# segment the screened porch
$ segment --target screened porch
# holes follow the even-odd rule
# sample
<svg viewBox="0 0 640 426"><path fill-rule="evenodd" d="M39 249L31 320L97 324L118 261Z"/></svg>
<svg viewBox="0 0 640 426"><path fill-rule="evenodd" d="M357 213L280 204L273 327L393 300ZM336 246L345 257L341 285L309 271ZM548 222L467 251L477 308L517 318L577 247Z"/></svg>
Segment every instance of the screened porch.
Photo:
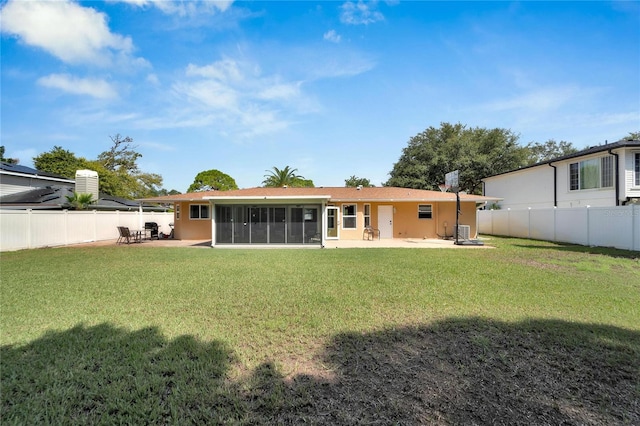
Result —
<svg viewBox="0 0 640 426"><path fill-rule="evenodd" d="M322 208L321 204L305 205L216 205L214 211L215 244L299 244L322 245L322 220Z"/></svg>

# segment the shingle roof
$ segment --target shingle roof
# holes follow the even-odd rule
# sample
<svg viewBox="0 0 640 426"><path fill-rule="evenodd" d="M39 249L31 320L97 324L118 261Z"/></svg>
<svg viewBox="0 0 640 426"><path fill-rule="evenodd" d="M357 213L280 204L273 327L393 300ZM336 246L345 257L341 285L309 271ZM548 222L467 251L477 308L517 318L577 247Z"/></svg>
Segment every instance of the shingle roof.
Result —
<svg viewBox="0 0 640 426"><path fill-rule="evenodd" d="M447 202L456 200L455 193L395 187L364 187L360 189L353 187L330 187L296 188L292 187L284 188L273 188L255 187L244 189L225 191L210 191L182 194L144 199L145 201L168 202L214 200L245 199L292 199L315 198L338 202L346 201L359 202L379 202L440 201ZM474 201L479 202L500 200L500 198L466 194L460 194L461 201Z"/></svg>
<svg viewBox="0 0 640 426"><path fill-rule="evenodd" d="M629 147L634 148L640 147L640 140L621 140L616 142L590 147L580 151L570 154L558 157L527 166L486 177L485 179L531 168L543 165L571 159L585 156L601 152L603 152L615 149L625 148Z"/></svg>

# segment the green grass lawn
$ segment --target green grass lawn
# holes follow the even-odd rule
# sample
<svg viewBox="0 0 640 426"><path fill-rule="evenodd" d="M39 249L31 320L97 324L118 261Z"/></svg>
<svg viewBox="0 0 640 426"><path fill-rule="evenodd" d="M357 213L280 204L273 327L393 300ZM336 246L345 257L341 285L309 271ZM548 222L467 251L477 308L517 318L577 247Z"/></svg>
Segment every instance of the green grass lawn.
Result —
<svg viewBox="0 0 640 426"><path fill-rule="evenodd" d="M308 422L313 424L396 423L484 423L502 419L507 423L608 423L631 424L640 422L640 254L516 239L493 238L486 243L496 248L418 249L235 250L125 246L42 249L1 254L0 344L2 423L219 423L258 424Z"/></svg>

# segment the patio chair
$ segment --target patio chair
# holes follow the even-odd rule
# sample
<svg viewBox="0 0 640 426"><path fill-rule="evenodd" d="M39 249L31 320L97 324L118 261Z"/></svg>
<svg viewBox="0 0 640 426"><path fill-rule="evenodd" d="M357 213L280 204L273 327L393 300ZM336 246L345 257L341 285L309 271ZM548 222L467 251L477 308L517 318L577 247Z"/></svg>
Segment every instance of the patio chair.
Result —
<svg viewBox="0 0 640 426"><path fill-rule="evenodd" d="M128 227L118 227L119 233L120 233L120 237L118 238L117 243L118 244L126 242L126 244L130 244L132 242L141 242L141 237L140 233L132 233L129 229Z"/></svg>
<svg viewBox="0 0 640 426"><path fill-rule="evenodd" d="M363 241L366 237L367 240L374 240L376 235L377 234L379 241L380 239L380 233L379 229L374 228L370 226L364 228L363 235Z"/></svg>
<svg viewBox="0 0 640 426"><path fill-rule="evenodd" d="M124 235L123 227L119 226L117 227L119 234L119 235L116 243L119 244L123 242L125 238Z"/></svg>

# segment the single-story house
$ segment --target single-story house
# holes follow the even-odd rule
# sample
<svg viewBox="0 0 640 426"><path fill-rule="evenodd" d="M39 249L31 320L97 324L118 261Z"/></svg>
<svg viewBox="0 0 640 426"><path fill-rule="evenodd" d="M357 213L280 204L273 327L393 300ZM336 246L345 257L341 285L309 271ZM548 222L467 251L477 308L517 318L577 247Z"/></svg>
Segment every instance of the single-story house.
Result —
<svg viewBox="0 0 640 426"><path fill-rule="evenodd" d="M114 211L148 211L165 212L169 209L165 207L99 193L99 178L97 172L90 170L77 170L75 180L62 180L60 185L43 182L39 182L37 187L24 187L22 191L15 191L7 195L0 196L0 208L16 210L64 210L72 207L68 197L73 197L74 192L81 194L91 194L95 202L90 205L89 210ZM64 183L70 181L70 185Z"/></svg>
<svg viewBox="0 0 640 426"><path fill-rule="evenodd" d="M392 187L331 187L297 188L292 187L272 188L257 187L253 188L225 191L207 191L144 199L149 202L170 203L174 205L174 237L182 240L211 239L212 245L277 244L323 245L325 240L377 238L453 238L456 221L456 193L443 192ZM500 198L465 194L460 194L459 238L477 236L477 209Z"/></svg>
<svg viewBox="0 0 640 426"><path fill-rule="evenodd" d="M52 185L74 185L75 181L61 176L12 163L0 162L0 196L3 196L15 193L27 191L31 189L44 187Z"/></svg>
<svg viewBox="0 0 640 426"><path fill-rule="evenodd" d="M72 185L50 185L48 186L35 188L20 192L14 193L0 197L0 209L13 210L66 210L71 208L71 204L67 198L72 196L76 188ZM144 203L140 206L140 202L104 194L99 194L97 202L90 205L88 210L109 211L139 211L141 207L143 211L165 212L169 209L155 204Z"/></svg>
<svg viewBox="0 0 640 426"><path fill-rule="evenodd" d="M640 140L621 140L616 142L592 147L575 153L500 174L483 179L484 195L503 199L499 204L500 208L516 209L566 207L605 207L640 203Z"/></svg>

